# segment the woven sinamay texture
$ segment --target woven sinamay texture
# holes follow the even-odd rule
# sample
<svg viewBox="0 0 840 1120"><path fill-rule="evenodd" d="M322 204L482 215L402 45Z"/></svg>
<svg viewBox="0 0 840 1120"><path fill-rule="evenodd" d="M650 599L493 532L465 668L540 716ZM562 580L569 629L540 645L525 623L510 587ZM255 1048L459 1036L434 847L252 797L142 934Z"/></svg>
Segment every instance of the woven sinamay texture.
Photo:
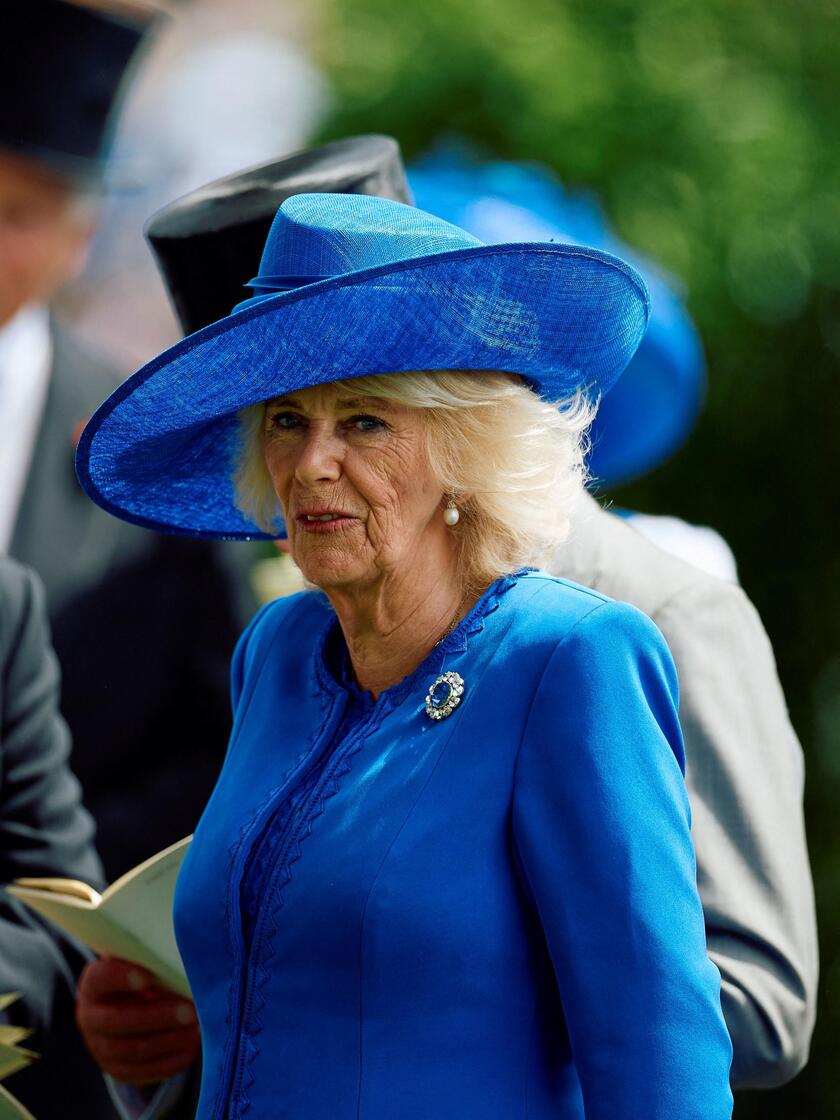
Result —
<svg viewBox="0 0 840 1120"><path fill-rule="evenodd" d="M283 203L269 235L259 274L250 283L256 294L224 319L184 339L125 382L94 415L80 442L76 461L81 483L92 498L116 516L164 531L222 538L265 537L234 505L232 475L240 448L237 412L244 407L298 389L342 378L406 370L502 370L520 374L548 401L562 400L582 386L594 397L608 390L631 358L644 333L650 311L647 290L634 269L608 254L577 246L554 244L483 245L467 233L422 211L391 201L356 195L300 195Z"/></svg>
<svg viewBox="0 0 840 1120"><path fill-rule="evenodd" d="M700 339L676 284L650 261L622 242L610 227L599 203L588 193L566 190L551 172L534 164L476 163L466 154L450 149L431 155L409 173L410 184L418 206L462 227L485 244L520 242L559 242L594 247L627 261L643 276L651 297L651 316L644 339L617 383L602 401L592 427L588 468L594 478L608 488L644 475L665 461L684 443L702 411L706 382L705 360Z"/></svg>

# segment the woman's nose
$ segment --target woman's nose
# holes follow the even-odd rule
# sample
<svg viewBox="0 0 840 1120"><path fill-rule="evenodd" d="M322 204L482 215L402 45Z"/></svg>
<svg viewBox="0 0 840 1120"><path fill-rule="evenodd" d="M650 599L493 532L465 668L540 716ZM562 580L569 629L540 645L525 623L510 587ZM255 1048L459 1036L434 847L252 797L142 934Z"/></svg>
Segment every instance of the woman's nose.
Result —
<svg viewBox="0 0 840 1120"><path fill-rule="evenodd" d="M310 484L320 481L335 481L340 475L344 448L341 440L332 425L313 423L308 430L300 447L295 470L295 474L299 482Z"/></svg>

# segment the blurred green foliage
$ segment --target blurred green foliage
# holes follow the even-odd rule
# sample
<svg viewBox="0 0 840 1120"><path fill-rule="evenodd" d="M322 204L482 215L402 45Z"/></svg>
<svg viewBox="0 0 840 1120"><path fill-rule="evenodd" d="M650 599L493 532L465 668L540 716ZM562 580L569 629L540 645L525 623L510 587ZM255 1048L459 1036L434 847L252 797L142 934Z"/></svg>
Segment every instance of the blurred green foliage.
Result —
<svg viewBox="0 0 840 1120"><path fill-rule="evenodd" d="M516 0L326 0L321 61L333 83L336 103L325 136L380 130L397 136L410 160L445 135L465 135L492 156L545 162L570 186L597 190L618 233L679 276L708 351L710 389L705 416L687 446L665 467L620 492L622 504L713 525L726 536L738 557L742 582L759 607L773 641L795 724L804 744L808 770L807 812L820 915L823 971L820 1017L809 1067L790 1086L778 1092L741 1095L735 1113L742 1120L840 1117L840 1088L835 1053L840 1037L840 561L837 526L840 467L840 149L836 140L840 86L840 5L830 0Z"/></svg>

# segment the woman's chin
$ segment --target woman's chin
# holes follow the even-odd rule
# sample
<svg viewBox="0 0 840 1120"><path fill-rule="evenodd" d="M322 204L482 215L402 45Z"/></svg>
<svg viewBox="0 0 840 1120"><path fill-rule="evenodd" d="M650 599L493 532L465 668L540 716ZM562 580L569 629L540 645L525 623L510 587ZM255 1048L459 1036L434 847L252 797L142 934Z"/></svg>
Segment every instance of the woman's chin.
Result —
<svg viewBox="0 0 840 1120"><path fill-rule="evenodd" d="M292 557L306 581L324 590L351 585L364 579L364 565L359 563L358 558L329 554L324 549L324 554L320 555L313 549L304 548L292 551Z"/></svg>

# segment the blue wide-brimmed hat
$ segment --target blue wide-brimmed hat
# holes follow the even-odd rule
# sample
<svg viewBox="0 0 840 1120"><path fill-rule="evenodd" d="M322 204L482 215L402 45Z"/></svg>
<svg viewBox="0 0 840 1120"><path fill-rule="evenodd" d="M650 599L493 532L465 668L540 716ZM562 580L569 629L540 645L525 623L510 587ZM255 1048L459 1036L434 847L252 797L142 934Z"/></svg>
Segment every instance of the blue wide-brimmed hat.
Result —
<svg viewBox="0 0 840 1120"><path fill-rule="evenodd" d="M596 247L630 262L643 277L651 295L651 317L645 337L617 384L601 404L593 425L588 466L595 483L611 487L642 476L662 464L684 443L700 416L705 396L706 378L705 361L698 333L680 297L676 283L653 264L622 242L610 227L600 205L591 195L567 190L551 172L540 165L481 161L462 143L436 149L410 170L410 182L417 204L462 227L487 244L524 240L556 240Z"/></svg>
<svg viewBox="0 0 840 1120"><path fill-rule="evenodd" d="M76 456L80 483L95 502L118 517L153 529L207 537L248 539L267 536L236 507L232 479L242 447L238 410L292 391L340 379L411 370L501 370L521 375L546 401L562 400L582 388L594 398L611 388L637 347L647 324L650 304L644 283L632 267L605 252L573 245L528 243L487 246L463 230L411 206L365 195L309 194L290 197L279 209L268 237L257 277L247 282L254 293L226 317L183 339L127 380L96 412L83 433Z"/></svg>

